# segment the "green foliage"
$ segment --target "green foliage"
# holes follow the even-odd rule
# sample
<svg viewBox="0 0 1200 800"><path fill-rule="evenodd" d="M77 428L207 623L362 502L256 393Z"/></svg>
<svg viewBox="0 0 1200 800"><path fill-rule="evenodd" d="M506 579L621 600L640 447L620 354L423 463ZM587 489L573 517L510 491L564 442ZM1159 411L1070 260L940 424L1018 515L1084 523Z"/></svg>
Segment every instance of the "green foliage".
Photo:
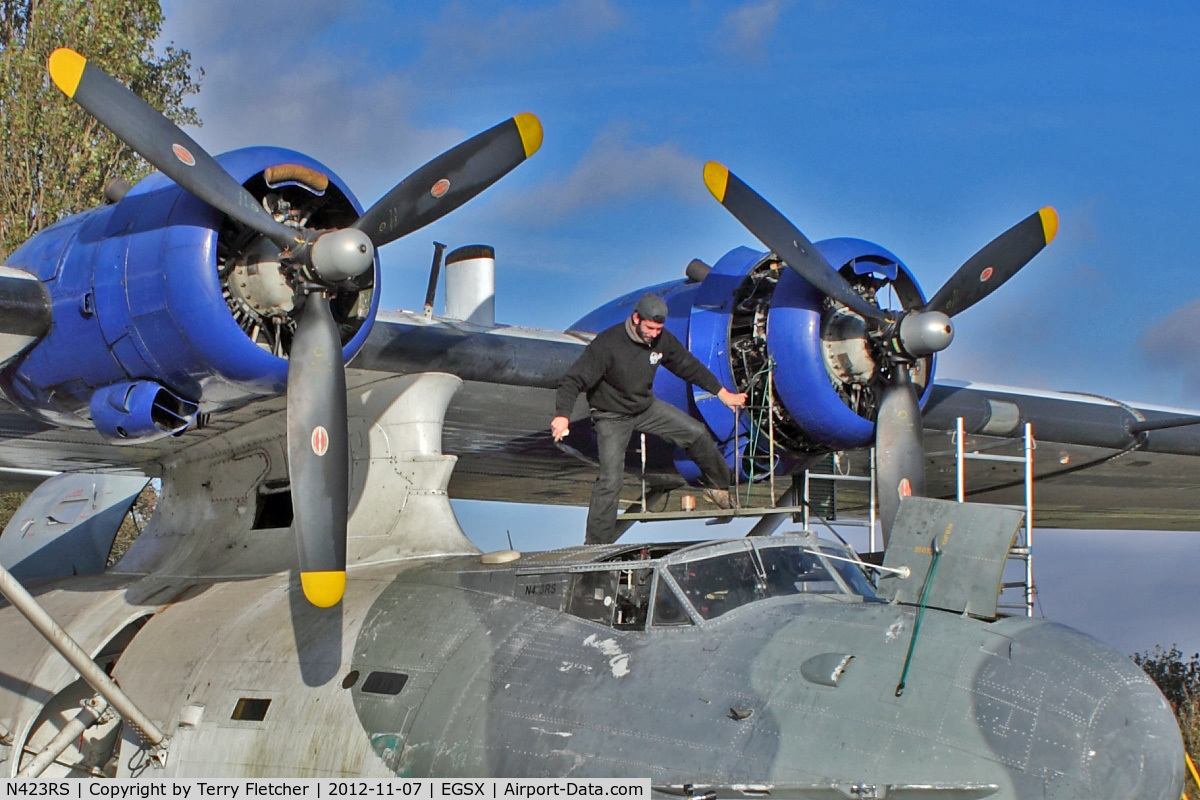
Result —
<svg viewBox="0 0 1200 800"><path fill-rule="evenodd" d="M1168 651L1156 646L1152 652L1135 654L1132 659L1151 677L1174 707L1184 706L1200 698L1200 654L1194 654L1185 662L1183 653L1174 646Z"/></svg>
<svg viewBox="0 0 1200 800"><path fill-rule="evenodd" d="M140 535L155 512L159 496L152 481L136 498L129 512L124 519L115 537L107 562L109 568L118 561Z"/></svg>
<svg viewBox="0 0 1200 800"><path fill-rule="evenodd" d="M0 494L0 530L1 532L26 498L28 493L17 492L15 493L6 493Z"/></svg>
<svg viewBox="0 0 1200 800"><path fill-rule="evenodd" d="M1152 652L1134 654L1132 658L1157 685L1171 704L1179 723L1187 751L1195 763L1200 755L1200 654L1194 654L1188 659L1174 645L1167 651L1156 645Z"/></svg>
<svg viewBox="0 0 1200 800"><path fill-rule="evenodd" d="M74 49L130 87L139 96L179 124L200 124L195 111L183 103L187 96L198 91L199 72L193 80L190 53L168 45L158 54L153 45L164 20L158 0L0 0L0 165L0 257L41 229L61 218L99 204L105 184L115 176L135 180L150 171L145 162L65 96L51 83L46 66L50 52L63 45Z"/></svg>

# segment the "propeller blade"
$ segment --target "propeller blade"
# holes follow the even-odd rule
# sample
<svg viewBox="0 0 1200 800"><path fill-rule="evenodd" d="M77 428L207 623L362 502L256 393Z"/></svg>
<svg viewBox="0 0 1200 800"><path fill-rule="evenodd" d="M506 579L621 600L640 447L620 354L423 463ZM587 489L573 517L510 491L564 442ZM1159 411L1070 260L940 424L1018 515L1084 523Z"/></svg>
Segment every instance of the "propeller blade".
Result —
<svg viewBox="0 0 1200 800"><path fill-rule="evenodd" d="M880 310L859 296L806 237L780 212L724 166L711 160L704 167L705 184L716 199L755 236L799 275L823 293L869 319L883 322L887 318Z"/></svg>
<svg viewBox="0 0 1200 800"><path fill-rule="evenodd" d="M917 393L906 365L898 364L894 366L894 379L885 386L876 424L877 489L884 545L886 544L899 507L901 496L923 496L925 491L924 452L921 417Z"/></svg>
<svg viewBox="0 0 1200 800"><path fill-rule="evenodd" d="M346 545L349 469L345 372L338 330L323 291L310 292L300 316L289 359L287 383L287 430L288 464L295 530L297 536L302 588L306 598L316 607L328 608L340 602L345 588Z"/></svg>
<svg viewBox="0 0 1200 800"><path fill-rule="evenodd" d="M53 303L49 292L44 284L34 275L22 269L0 265L0 366L24 352L49 331L53 322Z"/></svg>
<svg viewBox="0 0 1200 800"><path fill-rule="evenodd" d="M48 66L51 76L58 88L157 169L195 196L244 225L266 236L283 251L297 242L297 232L278 222L231 176L208 154L173 123L138 97L127 87L69 48L59 48L50 55Z"/></svg>
<svg viewBox="0 0 1200 800"><path fill-rule="evenodd" d="M949 316L953 316L972 306L994 291L1015 274L1055 237L1058 227L1058 217L1054 208L1047 206L1023 220L993 240L964 263L924 307L923 311L941 311Z"/></svg>
<svg viewBox="0 0 1200 800"><path fill-rule="evenodd" d="M540 121L532 113L522 113L457 145L410 174L362 215L352 226L368 234L376 247L389 243L434 221L460 206L494 183L539 149L543 136Z"/></svg>

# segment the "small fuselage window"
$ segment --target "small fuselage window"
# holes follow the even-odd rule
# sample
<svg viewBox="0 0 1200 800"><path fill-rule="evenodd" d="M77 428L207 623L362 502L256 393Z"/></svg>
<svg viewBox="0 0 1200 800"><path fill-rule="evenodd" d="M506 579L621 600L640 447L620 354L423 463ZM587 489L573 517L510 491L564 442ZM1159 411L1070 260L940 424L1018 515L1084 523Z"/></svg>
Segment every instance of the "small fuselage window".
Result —
<svg viewBox="0 0 1200 800"><path fill-rule="evenodd" d="M233 720L259 722L264 720L272 701L267 698L240 698L236 703L231 718Z"/></svg>
<svg viewBox="0 0 1200 800"><path fill-rule="evenodd" d="M361 691L369 694L390 695L398 695L404 687L408 679L407 674L381 671L372 671L362 684Z"/></svg>

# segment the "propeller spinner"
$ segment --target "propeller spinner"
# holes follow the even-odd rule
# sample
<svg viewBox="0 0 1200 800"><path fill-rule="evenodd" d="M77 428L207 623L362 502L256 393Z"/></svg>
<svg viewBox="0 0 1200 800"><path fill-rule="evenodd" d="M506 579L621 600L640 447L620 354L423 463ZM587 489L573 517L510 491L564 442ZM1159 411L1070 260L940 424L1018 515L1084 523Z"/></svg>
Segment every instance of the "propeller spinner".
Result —
<svg viewBox="0 0 1200 800"><path fill-rule="evenodd" d="M947 348L953 339L954 329L950 318L982 300L1015 274L1055 237L1059 225L1055 210L1047 205L1000 235L967 260L922 308L908 311L885 311L861 297L811 242L788 219L728 169L715 161L704 166L704 181L715 198L754 235L806 282L864 319L867 338L876 343L874 350L883 363L884 391L876 417L876 450L881 524L886 542L902 496L924 494L924 454L918 395L910 371L916 360Z"/></svg>
<svg viewBox="0 0 1200 800"><path fill-rule="evenodd" d="M358 277L373 266L376 248L427 225L470 200L534 153L542 143L542 127L534 114L522 113L448 150L405 178L347 228L323 231L285 224L272 217L257 200L190 137L119 82L72 49L60 48L50 56L48 67L53 81L63 92L167 177L244 227L256 232L273 244L299 308L287 375L287 438L291 492L303 592L312 605L331 608L342 600L345 584L349 462L344 363L339 331L328 300L339 284Z"/></svg>

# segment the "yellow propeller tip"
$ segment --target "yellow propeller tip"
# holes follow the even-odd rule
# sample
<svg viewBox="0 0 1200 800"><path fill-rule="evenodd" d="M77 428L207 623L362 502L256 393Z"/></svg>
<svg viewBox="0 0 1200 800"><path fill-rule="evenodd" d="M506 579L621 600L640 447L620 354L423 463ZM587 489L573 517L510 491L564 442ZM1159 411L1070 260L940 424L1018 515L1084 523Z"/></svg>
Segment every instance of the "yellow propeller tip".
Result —
<svg viewBox="0 0 1200 800"><path fill-rule="evenodd" d="M540 148L543 140L543 129L539 119L533 113L525 112L514 117L524 148L526 159Z"/></svg>
<svg viewBox="0 0 1200 800"><path fill-rule="evenodd" d="M323 571L319 572L302 572L300 576L303 593L310 604L319 608L330 608L340 602L345 592L346 580L346 575L344 571Z"/></svg>
<svg viewBox="0 0 1200 800"><path fill-rule="evenodd" d="M1055 209L1049 205L1039 210L1039 214L1041 218L1045 239L1047 244L1053 240L1057 233L1059 225L1058 215Z"/></svg>
<svg viewBox="0 0 1200 800"><path fill-rule="evenodd" d="M710 161L705 164L703 172L705 185L718 201L723 203L728 184L729 170L719 162Z"/></svg>
<svg viewBox="0 0 1200 800"><path fill-rule="evenodd" d="M56 49L50 56L48 62L48 69L54 82L67 97L73 98L78 86L87 63L87 59L75 51L65 47Z"/></svg>

